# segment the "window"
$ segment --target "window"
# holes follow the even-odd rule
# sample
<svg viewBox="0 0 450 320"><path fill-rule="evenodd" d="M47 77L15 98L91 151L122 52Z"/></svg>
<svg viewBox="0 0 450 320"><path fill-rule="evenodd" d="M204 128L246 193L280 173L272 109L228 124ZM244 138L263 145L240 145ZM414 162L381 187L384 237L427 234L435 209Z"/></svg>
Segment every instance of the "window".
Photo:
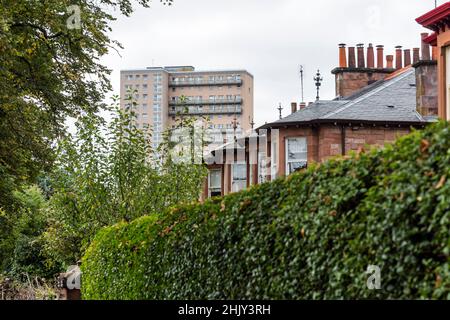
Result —
<svg viewBox="0 0 450 320"><path fill-rule="evenodd" d="M258 184L265 183L267 180L267 168L266 153L264 152L258 152Z"/></svg>
<svg viewBox="0 0 450 320"><path fill-rule="evenodd" d="M232 164L232 192L238 192L245 189L247 186L247 167L246 163L234 163L236 164Z"/></svg>
<svg viewBox="0 0 450 320"><path fill-rule="evenodd" d="M142 85L143 89L147 89L148 87L148 85L146 84L144 84Z"/></svg>
<svg viewBox="0 0 450 320"><path fill-rule="evenodd" d="M307 142L306 138L302 137L303 138L288 138L286 141L286 176L296 171L307 167Z"/></svg>
<svg viewBox="0 0 450 320"><path fill-rule="evenodd" d="M132 80L133 79L133 75L127 75L126 78L128 80Z"/></svg>
<svg viewBox="0 0 450 320"><path fill-rule="evenodd" d="M143 99L147 99L148 98L148 94L143 94Z"/></svg>
<svg viewBox="0 0 450 320"><path fill-rule="evenodd" d="M279 132L276 132L276 130L273 130L272 134L271 149L271 181L275 180L277 178L278 172L278 143L277 143L279 136Z"/></svg>
<svg viewBox="0 0 450 320"><path fill-rule="evenodd" d="M209 197L214 197L223 195L222 194L221 186L222 184L221 182L222 178L222 174L221 170L211 170L209 173L209 189L208 187L209 193Z"/></svg>
<svg viewBox="0 0 450 320"><path fill-rule="evenodd" d="M143 119L147 119L148 118L148 114L146 113L142 113L142 117Z"/></svg>
<svg viewBox="0 0 450 320"><path fill-rule="evenodd" d="M148 75L146 73L144 76L143 74L143 79L146 80L148 79ZM145 86L146 86L146 85L145 84Z"/></svg>

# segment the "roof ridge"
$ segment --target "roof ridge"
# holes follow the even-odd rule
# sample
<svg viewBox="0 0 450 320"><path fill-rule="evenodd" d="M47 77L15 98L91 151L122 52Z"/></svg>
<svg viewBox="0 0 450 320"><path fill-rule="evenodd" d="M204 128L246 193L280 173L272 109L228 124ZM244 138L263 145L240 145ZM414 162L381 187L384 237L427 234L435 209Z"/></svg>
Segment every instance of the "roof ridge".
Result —
<svg viewBox="0 0 450 320"><path fill-rule="evenodd" d="M364 94L358 98L354 100L350 101L340 108L336 110L321 117L323 119L328 119L330 116L335 115L362 101L387 88L401 80L406 77L410 75L414 69L410 67L411 68L407 69L395 77L388 80L383 84Z"/></svg>

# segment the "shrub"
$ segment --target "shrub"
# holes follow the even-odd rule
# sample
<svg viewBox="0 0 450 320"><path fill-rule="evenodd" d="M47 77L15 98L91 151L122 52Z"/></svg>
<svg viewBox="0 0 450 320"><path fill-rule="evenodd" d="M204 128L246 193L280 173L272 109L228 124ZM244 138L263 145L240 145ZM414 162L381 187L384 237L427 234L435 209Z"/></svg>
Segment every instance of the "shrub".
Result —
<svg viewBox="0 0 450 320"><path fill-rule="evenodd" d="M331 160L284 179L256 186L249 190L197 204L173 208L154 216L142 217L130 223L122 223L100 231L83 258L83 298L88 299L356 299L404 299L417 298L450 299L450 165L450 126L442 121L422 131L416 131L383 149L355 154L348 158ZM381 290L369 290L366 283L369 276L366 271L370 264L381 267Z"/></svg>

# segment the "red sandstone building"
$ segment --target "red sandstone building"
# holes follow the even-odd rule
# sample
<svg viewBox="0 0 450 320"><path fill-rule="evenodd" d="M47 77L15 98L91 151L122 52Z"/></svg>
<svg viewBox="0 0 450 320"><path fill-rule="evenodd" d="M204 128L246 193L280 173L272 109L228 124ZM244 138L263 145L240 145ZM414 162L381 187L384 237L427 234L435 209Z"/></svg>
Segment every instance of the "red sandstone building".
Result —
<svg viewBox="0 0 450 320"><path fill-rule="evenodd" d="M366 51L362 45L346 48L344 44L339 45L339 66L332 71L336 80L336 99L326 101L317 101L307 106L301 103L298 111L296 102L292 104L292 112L289 116L261 127L251 134L215 150L208 162L210 173L204 191L204 197L221 196L244 189L253 185L288 175L307 166L311 163L324 161L335 156L341 156L368 146L382 146L410 132L412 128L421 128L438 118L437 102L436 63L433 59L428 43L424 40L421 50L417 48L404 50L400 47L396 47L395 62L393 55L388 55L385 60L383 46L376 46L376 60L374 47L370 44ZM429 38L427 33L422 39Z"/></svg>
<svg viewBox="0 0 450 320"><path fill-rule="evenodd" d="M424 37L424 41L432 45L437 58L438 66L438 109L439 117L443 119L450 120L450 2L448 2L416 19L417 22L426 28L427 28L435 32L429 36Z"/></svg>

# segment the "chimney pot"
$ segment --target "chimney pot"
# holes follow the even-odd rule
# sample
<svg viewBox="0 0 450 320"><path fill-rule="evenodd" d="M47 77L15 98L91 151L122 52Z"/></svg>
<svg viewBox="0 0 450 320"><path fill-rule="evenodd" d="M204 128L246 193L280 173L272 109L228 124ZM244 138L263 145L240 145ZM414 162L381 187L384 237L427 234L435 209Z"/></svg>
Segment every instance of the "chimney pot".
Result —
<svg viewBox="0 0 450 320"><path fill-rule="evenodd" d="M351 68L355 68L356 66L355 51L355 47L349 47L348 50L348 67Z"/></svg>
<svg viewBox="0 0 450 320"><path fill-rule="evenodd" d="M413 48L413 64L417 63L418 61L419 63L420 57L420 48Z"/></svg>
<svg viewBox="0 0 450 320"><path fill-rule="evenodd" d="M389 69L393 69L393 64L394 56L392 55L388 55L386 56L387 66L385 66Z"/></svg>
<svg viewBox="0 0 450 320"><path fill-rule="evenodd" d="M402 46L396 46L396 69L401 69L403 67L402 52Z"/></svg>
<svg viewBox="0 0 450 320"><path fill-rule="evenodd" d="M357 44L357 52L358 68L365 68L365 64L364 49L364 45L362 44Z"/></svg>
<svg viewBox="0 0 450 320"><path fill-rule="evenodd" d="M429 44L424 41L425 38L428 37L428 33L423 33L421 34L422 44L422 55L421 60L430 60L430 48Z"/></svg>
<svg viewBox="0 0 450 320"><path fill-rule="evenodd" d="M300 103L299 104L299 110L301 110L305 108L306 108L306 102L302 102Z"/></svg>
<svg viewBox="0 0 450 320"><path fill-rule="evenodd" d="M297 112L297 104L296 102L292 102L291 105L291 112L292 114Z"/></svg>
<svg viewBox="0 0 450 320"><path fill-rule="evenodd" d="M382 69L384 68L384 46L382 45L377 45L377 68Z"/></svg>
<svg viewBox="0 0 450 320"><path fill-rule="evenodd" d="M344 43L340 44L339 45L339 67L342 68L347 68L346 48L346 44L342 44Z"/></svg>
<svg viewBox="0 0 450 320"><path fill-rule="evenodd" d="M367 49L367 68L374 68L374 59L375 61L374 54L374 49L372 43L370 43Z"/></svg>
<svg viewBox="0 0 450 320"><path fill-rule="evenodd" d="M410 49L405 49L404 52L404 65L407 66L411 65L411 53Z"/></svg>

